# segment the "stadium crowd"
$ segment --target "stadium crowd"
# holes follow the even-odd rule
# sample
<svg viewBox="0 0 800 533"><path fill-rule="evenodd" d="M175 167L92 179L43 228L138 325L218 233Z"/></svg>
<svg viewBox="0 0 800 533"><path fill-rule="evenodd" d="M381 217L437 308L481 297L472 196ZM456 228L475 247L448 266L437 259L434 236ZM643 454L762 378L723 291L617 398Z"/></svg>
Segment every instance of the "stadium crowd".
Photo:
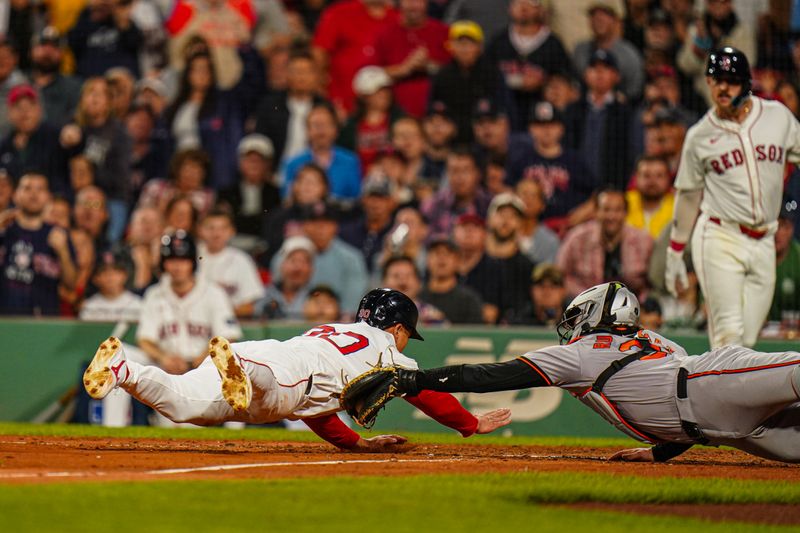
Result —
<svg viewBox="0 0 800 533"><path fill-rule="evenodd" d="M664 290L664 259L674 199L672 187L686 131L709 107L703 67L709 49L732 44L747 54L754 68L756 95L781 101L800 116L800 15L790 0L397 0L12 0L0 9L0 314L78 317L89 320L147 320L139 343L150 358L174 372L186 371L199 354L156 345L170 334L169 325L149 323L160 298L179 306L196 286L216 286L203 297L229 300L231 310L188 325L196 335L237 334L237 319L330 321L351 318L364 291L379 284L402 290L419 304L422 322L553 325L568 298L602 281L621 280L641 297L647 325L704 327L703 300L690 271L691 290L674 299ZM778 280L770 319L800 325L800 250L795 223L800 173L787 166L785 203L777 236ZM183 251L197 254L190 272L166 265Z"/></svg>

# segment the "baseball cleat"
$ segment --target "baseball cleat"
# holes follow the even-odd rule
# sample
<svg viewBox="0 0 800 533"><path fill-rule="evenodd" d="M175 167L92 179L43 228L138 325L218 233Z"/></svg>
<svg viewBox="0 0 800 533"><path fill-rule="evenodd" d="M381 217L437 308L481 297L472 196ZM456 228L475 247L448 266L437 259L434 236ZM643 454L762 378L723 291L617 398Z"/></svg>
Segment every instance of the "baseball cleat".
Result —
<svg viewBox="0 0 800 533"><path fill-rule="evenodd" d="M235 412L239 413L248 410L252 397L252 385L249 377L243 368L238 357L231 348L228 340L220 336L216 336L209 341L209 356L214 363L222 379L221 389L225 399Z"/></svg>
<svg viewBox="0 0 800 533"><path fill-rule="evenodd" d="M92 361L84 372L83 383L88 394L95 399L102 399L121 382L127 380L130 374L121 341L115 337L110 337L101 343Z"/></svg>

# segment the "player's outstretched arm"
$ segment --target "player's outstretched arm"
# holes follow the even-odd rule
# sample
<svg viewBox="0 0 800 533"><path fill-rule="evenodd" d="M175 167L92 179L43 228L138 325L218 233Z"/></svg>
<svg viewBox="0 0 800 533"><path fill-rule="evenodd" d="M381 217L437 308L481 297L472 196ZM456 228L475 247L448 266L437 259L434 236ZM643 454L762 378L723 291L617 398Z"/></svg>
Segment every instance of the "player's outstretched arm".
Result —
<svg viewBox="0 0 800 533"><path fill-rule="evenodd" d="M344 424L335 413L320 417L304 419L302 420L313 432L326 441L341 449L359 452L397 452L396 446L406 443L408 438L398 435L381 435L365 439Z"/></svg>

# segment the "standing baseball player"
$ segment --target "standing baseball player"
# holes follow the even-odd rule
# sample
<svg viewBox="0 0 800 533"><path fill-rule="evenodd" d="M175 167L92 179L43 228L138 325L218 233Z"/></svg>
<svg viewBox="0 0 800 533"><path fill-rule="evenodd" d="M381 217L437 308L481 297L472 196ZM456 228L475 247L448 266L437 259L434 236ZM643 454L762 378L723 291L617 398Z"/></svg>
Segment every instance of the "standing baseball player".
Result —
<svg viewBox="0 0 800 533"><path fill-rule="evenodd" d="M232 343L221 337L213 337L208 345L208 356L199 367L183 375L171 375L156 367L140 365L126 358L121 342L113 337L103 342L84 375L84 385L92 398L102 398L118 386L175 422L189 422L201 425L213 425L232 420L254 423L268 423L283 419L302 420L323 439L343 449L376 450L407 441L403 436L385 435L364 439L345 425L335 413L340 410L338 395L350 378L386 364L416 369L417 363L402 353L410 338L423 340L416 329L418 311L413 302L402 293L389 289L374 289L366 294L359 305L356 323L321 325L287 341L268 340ZM509 423L510 410L501 409L476 417L469 413L449 394L425 392L406 400L436 420L468 436L477 433L487 433Z"/></svg>
<svg viewBox="0 0 800 533"><path fill-rule="evenodd" d="M360 387L365 394L376 395L390 383L393 388L387 396L413 395L422 390L450 392L490 392L550 386L563 388L623 432L635 439L657 445L618 452L610 459L634 461L665 461L685 451L695 444L731 446L758 456L786 462L800 462L800 352L760 353L738 345L719 348L690 358L682 347L653 332L639 329L640 308L636 296L621 283L612 282L593 287L578 295L567 307L557 328L563 345L531 351L514 360L502 363L450 366L426 370L386 369L356 378L354 382L377 377L375 389ZM353 404L358 415L369 405L368 401ZM344 403L357 399L345 394Z"/></svg>
<svg viewBox="0 0 800 533"><path fill-rule="evenodd" d="M674 296L688 288L687 273L683 258L683 251L690 237L695 270L708 305L710 345L714 348L729 345L753 346L769 310L775 279L775 254L774 239L783 191L784 168L787 162L800 162L800 127L790 111L780 103L759 98L751 95L751 77L747 56L730 46L710 53L705 77L715 106L687 132L675 185L677 192L670 243L667 254L665 281L668 289Z"/></svg>

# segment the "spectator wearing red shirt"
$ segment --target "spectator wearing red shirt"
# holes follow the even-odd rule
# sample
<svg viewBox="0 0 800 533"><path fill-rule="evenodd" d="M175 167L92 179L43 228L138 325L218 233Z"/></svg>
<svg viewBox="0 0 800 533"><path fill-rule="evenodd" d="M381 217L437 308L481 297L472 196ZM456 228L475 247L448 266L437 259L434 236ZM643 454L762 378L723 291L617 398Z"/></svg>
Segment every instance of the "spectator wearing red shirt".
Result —
<svg viewBox="0 0 800 533"><path fill-rule="evenodd" d="M364 66L375 63L375 39L387 24L397 19L397 13L387 0L343 0L328 7L323 11L312 42L314 55L318 62L328 74L328 97L338 109L351 112L355 103L355 97L352 87L352 81L358 70Z"/></svg>
<svg viewBox="0 0 800 533"><path fill-rule="evenodd" d="M386 68L387 73L395 80L394 90L395 101L409 115L420 118L425 114L431 88L431 79L441 66L450 61L450 55L445 46L448 36L448 25L427 16L428 0L399 0L398 5L400 15L399 20L388 25L379 35L376 42L376 63Z"/></svg>

